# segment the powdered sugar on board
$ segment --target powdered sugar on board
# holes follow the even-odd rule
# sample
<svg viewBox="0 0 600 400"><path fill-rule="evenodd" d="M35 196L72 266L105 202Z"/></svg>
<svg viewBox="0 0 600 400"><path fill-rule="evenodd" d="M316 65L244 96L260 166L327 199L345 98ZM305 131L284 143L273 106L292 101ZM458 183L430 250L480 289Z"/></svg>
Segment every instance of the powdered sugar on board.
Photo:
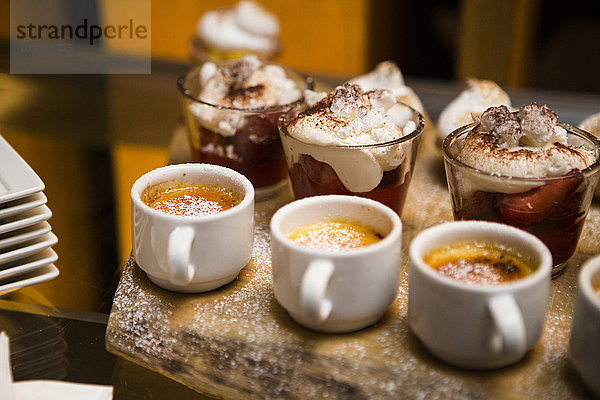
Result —
<svg viewBox="0 0 600 400"><path fill-rule="evenodd" d="M599 253L600 205L595 202L587 218L578 252L570 261L563 275L553 281L544 331L541 341L517 365L490 372L477 372L458 369L436 360L410 331L407 322L408 271L406 250L412 239L420 230L452 218L439 152L425 140L418 160L403 217L403 274L397 298L381 320L373 326L350 334L335 335L312 332L297 325L279 305L272 294L270 258L269 220L273 212L292 198L289 189L273 200L257 203L254 253L251 261L232 284L208 293L195 295L179 294L163 290L152 284L131 258L127 262L115 297L107 331L106 343L109 350L171 377L205 394L225 398L266 399L275 398L585 398L586 394L568 361L568 340L578 272L581 264L594 253Z"/></svg>

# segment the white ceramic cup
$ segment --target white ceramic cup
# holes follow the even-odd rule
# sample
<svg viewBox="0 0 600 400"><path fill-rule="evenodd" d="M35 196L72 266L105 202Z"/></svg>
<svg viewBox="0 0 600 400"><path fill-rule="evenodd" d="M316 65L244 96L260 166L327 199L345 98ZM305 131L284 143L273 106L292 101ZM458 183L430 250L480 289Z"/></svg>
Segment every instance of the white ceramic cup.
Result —
<svg viewBox="0 0 600 400"><path fill-rule="evenodd" d="M208 291L224 285L232 281L251 258L253 242L254 216L254 190L252 184L241 174L228 168L209 164L199 164L191 163L166 166L149 172L139 178L134 184L131 191L133 255L137 263L153 282L162 288L179 292L194 293ZM186 183L214 184L233 190L243 195L241 203L230 209L211 215L187 216L170 215L153 209L142 201L145 190Z"/></svg>
<svg viewBox="0 0 600 400"><path fill-rule="evenodd" d="M330 195L311 197L295 201L279 209L272 218L271 224L273 285L276 299L295 321L308 328L324 332L347 332L363 328L376 322L394 300L398 290L401 265L401 240L402 224L397 214L387 206L369 199L352 196ZM368 246L345 251L333 251L310 249L294 243L287 236L297 229L311 223L338 218L359 222L373 229L384 236L382 240Z"/></svg>
<svg viewBox="0 0 600 400"><path fill-rule="evenodd" d="M594 293L594 287L600 287L600 255L586 261L579 274L578 285L578 292L576 298L570 338L570 359L574 367L587 385L596 396L600 397L600 297Z"/></svg>
<svg viewBox="0 0 600 400"><path fill-rule="evenodd" d="M551 277L552 257L547 247L533 235L508 225L479 221L461 221L442 224L422 231L411 243L410 250L408 319L410 327L427 349L440 359L456 366L474 369L492 369L512 364L520 360L537 342L542 332ZM481 240L503 243L518 249L529 256L537 266L536 270L526 277L500 285L479 285L469 284L445 277L424 262L424 257L431 252L446 245L465 240Z"/></svg>

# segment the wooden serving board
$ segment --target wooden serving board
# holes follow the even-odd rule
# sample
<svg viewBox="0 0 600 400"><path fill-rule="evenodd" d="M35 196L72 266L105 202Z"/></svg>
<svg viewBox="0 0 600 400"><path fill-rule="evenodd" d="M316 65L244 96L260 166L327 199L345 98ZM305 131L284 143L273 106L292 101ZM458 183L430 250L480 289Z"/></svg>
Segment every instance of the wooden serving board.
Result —
<svg viewBox="0 0 600 400"><path fill-rule="evenodd" d="M407 249L412 238L422 229L452 219L450 200L445 181L441 156L431 131L424 137L403 215L403 276L397 298L381 320L371 327L350 334L319 334L295 324L275 299L272 290L268 223L274 210L293 199L289 190L272 200L257 203L254 253L251 261L231 284L210 293L194 295L178 294L163 290L152 284L131 257L127 261L115 296L106 334L106 345L108 350L181 382L204 394L220 398L259 399L365 398L475 398L494 399L586 398L590 396L568 362L568 342L578 270L583 262L600 251L600 205L595 201L588 216L577 252L570 261L563 275L552 282L545 328L541 339L519 364L491 372L468 371L449 366L435 359L410 331L407 322Z"/></svg>

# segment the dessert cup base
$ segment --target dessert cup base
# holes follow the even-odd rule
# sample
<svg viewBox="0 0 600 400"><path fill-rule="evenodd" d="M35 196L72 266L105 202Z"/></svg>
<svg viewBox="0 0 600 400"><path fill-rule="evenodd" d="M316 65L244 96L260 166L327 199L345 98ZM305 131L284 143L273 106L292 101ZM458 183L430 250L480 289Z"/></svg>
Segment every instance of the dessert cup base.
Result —
<svg viewBox="0 0 600 400"><path fill-rule="evenodd" d="M554 279L561 275L563 273L568 261L568 260L561 263L552 267L551 274L551 278Z"/></svg>
<svg viewBox="0 0 600 400"><path fill-rule="evenodd" d="M519 355L512 358L492 357L488 357L477 355L470 356L466 354L457 354L446 349L428 345L421 341L425 348L435 357L446 364L468 370L477 371L488 371L495 370L513 365L522 360L525 355Z"/></svg>
<svg viewBox="0 0 600 400"><path fill-rule="evenodd" d="M306 319L299 315L289 313L292 319L300 325L311 330L324 333L346 333L360 330L374 324L381 319L383 312L374 316L371 316L356 320L349 321L329 322L325 322L321 324L318 324Z"/></svg>
<svg viewBox="0 0 600 400"><path fill-rule="evenodd" d="M288 183L288 179L285 179L273 185L261 188L255 188L255 200L260 201L268 199L273 197L279 193Z"/></svg>
<svg viewBox="0 0 600 400"><path fill-rule="evenodd" d="M238 276L239 272L237 272L226 277L207 282L192 282L188 285L176 285L167 280L145 273L153 283L162 288L170 291L182 293L201 293L211 291L227 284L233 281Z"/></svg>

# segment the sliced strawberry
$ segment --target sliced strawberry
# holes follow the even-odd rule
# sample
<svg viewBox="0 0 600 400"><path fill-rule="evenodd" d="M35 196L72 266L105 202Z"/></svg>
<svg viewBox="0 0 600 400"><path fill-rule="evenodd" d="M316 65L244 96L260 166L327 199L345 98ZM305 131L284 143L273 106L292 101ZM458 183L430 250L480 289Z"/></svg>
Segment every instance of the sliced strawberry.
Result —
<svg viewBox="0 0 600 400"><path fill-rule="evenodd" d="M311 196L318 193L312 193L313 187L309 177L304 170L300 163L295 163L290 169L290 178L294 194L297 199L306 197Z"/></svg>
<svg viewBox="0 0 600 400"><path fill-rule="evenodd" d="M360 193L360 195L380 202L395 210L400 216L403 208L410 183L411 177L410 171L403 171L402 165L393 170L384 172L381 182L376 188L369 192L364 193ZM404 177L402 177L402 173L404 173Z"/></svg>
<svg viewBox="0 0 600 400"><path fill-rule="evenodd" d="M293 167L291 171L291 179L295 195L299 198L309 196L327 194L343 194L346 190L332 167L328 164L320 162L309 155L301 154L297 162Z"/></svg>
<svg viewBox="0 0 600 400"><path fill-rule="evenodd" d="M575 221L585 219L590 200L585 199L587 191L585 190L579 190L574 193L564 202L560 206L556 211L550 215L548 219L551 221L561 223L571 224Z"/></svg>
<svg viewBox="0 0 600 400"><path fill-rule="evenodd" d="M497 196L501 214L506 218L508 223L516 225L531 225L539 223L543 221L559 208L577 189L583 180L583 175L577 175L567 178L553 181L545 185L523 193L509 194L501 194Z"/></svg>

